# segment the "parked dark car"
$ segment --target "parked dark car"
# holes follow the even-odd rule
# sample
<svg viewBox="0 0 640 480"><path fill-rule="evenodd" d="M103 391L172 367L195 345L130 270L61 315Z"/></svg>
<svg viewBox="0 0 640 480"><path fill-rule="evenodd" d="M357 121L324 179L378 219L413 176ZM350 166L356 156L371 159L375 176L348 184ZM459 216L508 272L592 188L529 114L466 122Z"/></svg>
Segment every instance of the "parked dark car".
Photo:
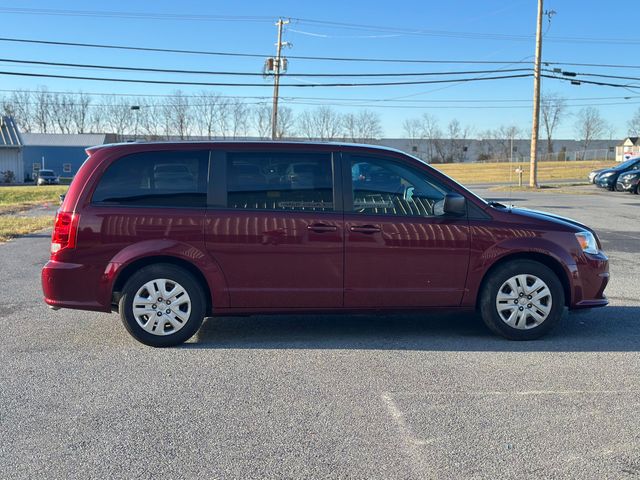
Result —
<svg viewBox="0 0 640 480"><path fill-rule="evenodd" d="M49 306L107 312L117 310L127 330L138 340L152 346L172 346L188 340L199 329L204 317L274 313L426 311L433 309L478 310L490 330L514 340L530 340L545 334L559 322L564 310L606 306L604 291L609 278L608 260L595 233L589 227L559 216L487 202L420 160L391 149L345 144L242 142L207 143L141 143L94 147L75 177L56 217L50 259L41 272L45 301ZM158 171L178 173L180 182L156 182Z"/></svg>
<svg viewBox="0 0 640 480"><path fill-rule="evenodd" d="M602 188L606 188L614 191L618 177L622 173L634 170L640 170L640 157L636 157L628 160L618 165L601 171L596 175L594 184Z"/></svg>
<svg viewBox="0 0 640 480"><path fill-rule="evenodd" d="M42 169L37 173L35 180L35 184L39 186L44 185L58 185L60 182L59 177L52 170L48 170Z"/></svg>
<svg viewBox="0 0 640 480"><path fill-rule="evenodd" d="M624 191L632 193L639 194L640 192L640 169L623 173L619 175L615 187L617 191Z"/></svg>

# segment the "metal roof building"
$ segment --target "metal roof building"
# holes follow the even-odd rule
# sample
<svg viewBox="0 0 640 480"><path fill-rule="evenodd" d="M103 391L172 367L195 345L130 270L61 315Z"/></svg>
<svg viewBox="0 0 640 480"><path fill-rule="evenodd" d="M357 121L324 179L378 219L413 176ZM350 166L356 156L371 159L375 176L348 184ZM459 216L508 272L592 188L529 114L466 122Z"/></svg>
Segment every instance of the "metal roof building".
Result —
<svg viewBox="0 0 640 480"><path fill-rule="evenodd" d="M22 183L24 178L23 173L22 147L23 143L19 132L12 117L6 116L0 117L0 182L17 183Z"/></svg>

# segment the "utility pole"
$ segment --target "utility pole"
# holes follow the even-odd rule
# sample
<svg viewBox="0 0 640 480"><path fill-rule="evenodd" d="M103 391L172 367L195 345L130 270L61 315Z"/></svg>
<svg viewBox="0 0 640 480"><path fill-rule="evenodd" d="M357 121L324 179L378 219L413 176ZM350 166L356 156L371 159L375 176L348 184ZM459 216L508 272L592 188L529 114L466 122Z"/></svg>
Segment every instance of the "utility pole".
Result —
<svg viewBox="0 0 640 480"><path fill-rule="evenodd" d="M278 34L276 46L276 56L273 63L274 87L272 113L272 129L271 136L272 140L276 140L277 138L278 101L279 91L280 75L283 68L282 62L287 60L281 58L281 48L289 44L286 42L282 42L282 34L283 26L289 23L289 20L283 20L281 17L276 24L278 28Z"/></svg>
<svg viewBox="0 0 640 480"><path fill-rule="evenodd" d="M540 68L542 45L542 27L543 5L543 0L538 0L537 22L536 43L534 70L534 88L533 111L533 116L530 153L530 175L529 186L533 188L538 188L537 175L537 153L539 126L540 106Z"/></svg>

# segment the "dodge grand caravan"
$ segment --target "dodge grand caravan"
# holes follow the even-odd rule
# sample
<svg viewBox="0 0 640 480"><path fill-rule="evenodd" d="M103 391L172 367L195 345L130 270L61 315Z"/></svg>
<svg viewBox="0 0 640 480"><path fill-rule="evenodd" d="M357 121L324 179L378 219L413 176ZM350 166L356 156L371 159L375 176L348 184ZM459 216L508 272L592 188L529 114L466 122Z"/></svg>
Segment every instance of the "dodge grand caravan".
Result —
<svg viewBox="0 0 640 480"><path fill-rule="evenodd" d="M246 142L218 142L210 143L140 143L93 147L74 179L57 214L51 244L51 257L41 273L45 302L52 307L100 311L118 311L127 330L140 342L157 347L177 345L193 336L205 317L275 313L333 312L373 312L440 309L478 310L489 329L512 340L528 340L542 336L559 322L565 309L580 309L607 305L604 290L609 279L608 260L595 233L585 225L554 215L486 202L422 161L395 150L346 144Z"/></svg>

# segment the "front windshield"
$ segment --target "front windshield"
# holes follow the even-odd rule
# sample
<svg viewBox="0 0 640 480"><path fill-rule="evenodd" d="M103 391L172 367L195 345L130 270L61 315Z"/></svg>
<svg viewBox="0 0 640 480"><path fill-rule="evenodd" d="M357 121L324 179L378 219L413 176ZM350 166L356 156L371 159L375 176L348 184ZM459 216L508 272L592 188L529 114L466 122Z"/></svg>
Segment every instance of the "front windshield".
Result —
<svg viewBox="0 0 640 480"><path fill-rule="evenodd" d="M617 166L613 167L613 169L618 170L626 169L626 168L630 167L639 162L640 162L640 157L635 157L624 162Z"/></svg>

